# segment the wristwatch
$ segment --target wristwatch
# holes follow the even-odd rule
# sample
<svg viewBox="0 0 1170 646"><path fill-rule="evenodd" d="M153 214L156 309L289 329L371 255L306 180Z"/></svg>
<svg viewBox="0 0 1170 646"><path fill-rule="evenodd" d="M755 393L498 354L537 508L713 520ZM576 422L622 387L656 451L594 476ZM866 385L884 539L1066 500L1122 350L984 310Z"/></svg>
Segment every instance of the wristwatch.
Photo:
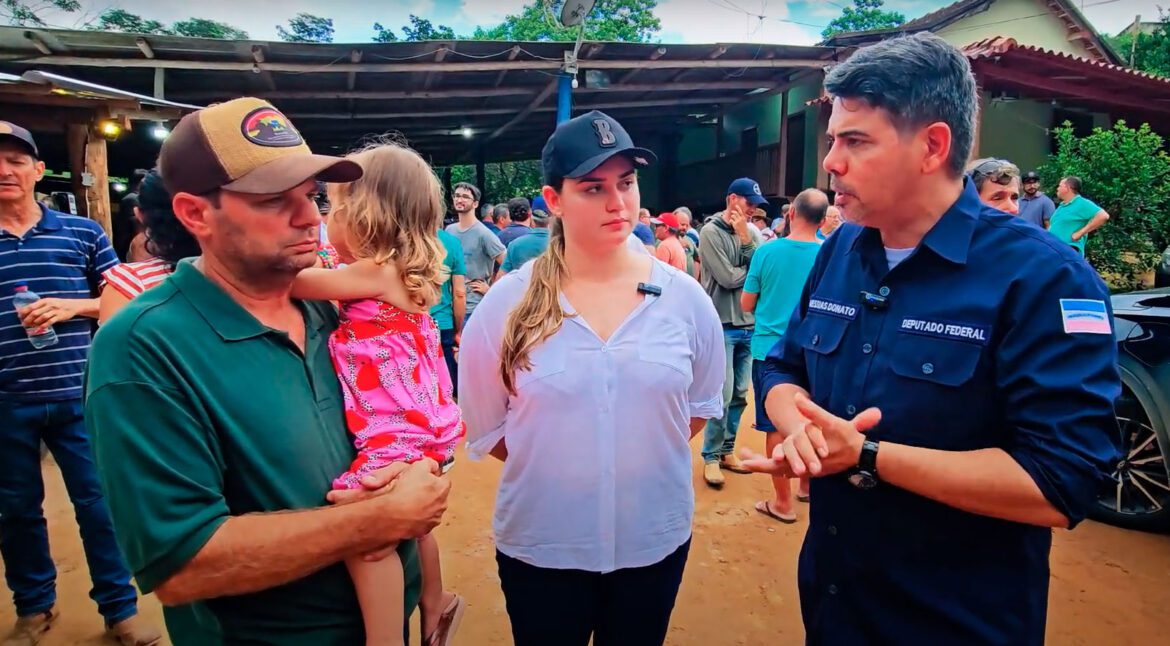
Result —
<svg viewBox="0 0 1170 646"><path fill-rule="evenodd" d="M877 456L879 445L877 441L866 440L863 444L855 473L849 476L849 482L859 489L866 490L874 488L879 482L877 467Z"/></svg>

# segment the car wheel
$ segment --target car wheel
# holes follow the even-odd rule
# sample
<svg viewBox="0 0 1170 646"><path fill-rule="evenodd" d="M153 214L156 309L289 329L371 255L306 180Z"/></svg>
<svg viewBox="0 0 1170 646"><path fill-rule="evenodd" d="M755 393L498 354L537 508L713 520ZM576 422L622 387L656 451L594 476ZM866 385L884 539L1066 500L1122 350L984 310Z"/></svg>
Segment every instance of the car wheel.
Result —
<svg viewBox="0 0 1170 646"><path fill-rule="evenodd" d="M1141 403L1129 388L1125 387L1114 408L1121 434L1121 456L1100 495L1092 515L1097 520L1121 527L1143 530L1156 530L1170 527L1170 475L1167 457L1168 449Z"/></svg>

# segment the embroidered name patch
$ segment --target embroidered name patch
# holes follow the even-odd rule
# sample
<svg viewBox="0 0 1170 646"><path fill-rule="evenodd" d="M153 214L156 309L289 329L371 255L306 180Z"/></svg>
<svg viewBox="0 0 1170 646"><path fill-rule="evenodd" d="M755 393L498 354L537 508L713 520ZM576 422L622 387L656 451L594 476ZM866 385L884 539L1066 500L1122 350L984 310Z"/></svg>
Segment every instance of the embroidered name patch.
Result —
<svg viewBox="0 0 1170 646"><path fill-rule="evenodd" d="M827 300L815 298L810 298L808 305L809 311L814 311L849 320L854 320L857 313L857 307L853 305L849 305Z"/></svg>
<svg viewBox="0 0 1170 646"><path fill-rule="evenodd" d="M911 318L904 318L901 324L902 331L947 339L964 341L976 343L981 345L987 343L988 333L988 328L980 326L951 323Z"/></svg>
<svg viewBox="0 0 1170 646"><path fill-rule="evenodd" d="M1112 327L1104 301L1088 299L1060 299L1060 305L1063 324L1065 333L1112 334Z"/></svg>

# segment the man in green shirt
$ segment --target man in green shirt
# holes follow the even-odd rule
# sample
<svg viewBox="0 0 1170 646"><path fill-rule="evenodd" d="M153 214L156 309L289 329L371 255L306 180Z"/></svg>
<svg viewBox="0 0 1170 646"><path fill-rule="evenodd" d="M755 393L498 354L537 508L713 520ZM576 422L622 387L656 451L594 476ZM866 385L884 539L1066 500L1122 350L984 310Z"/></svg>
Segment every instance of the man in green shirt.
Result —
<svg viewBox="0 0 1170 646"><path fill-rule="evenodd" d="M338 321L329 303L292 300L289 294L296 273L316 263L318 215L314 179L342 183L358 179L362 169L355 162L312 154L288 119L261 100L243 97L185 116L164 144L158 161L178 219L200 243L203 255L130 304L102 328L93 346L87 379L87 422L120 546L143 592L154 592L166 607L201 602L215 617L223 634L210 642L171 628L171 639L180 644L233 643L296 645L346 645L364 643L362 613L343 560L353 557L381 558L395 543L404 566L406 617L418 602L420 576L414 540L439 524L449 487L431 460L384 470L366 480L367 491L329 491L332 480L355 458L344 419L342 398L326 344Z"/></svg>
<svg viewBox="0 0 1170 646"><path fill-rule="evenodd" d="M456 352L466 313L466 266L462 245L457 237L440 228L437 233L445 252L443 263L446 277L440 291L440 301L431 308L430 313L440 331L440 344L453 386L453 396L458 397Z"/></svg>
<svg viewBox="0 0 1170 646"><path fill-rule="evenodd" d="M1049 231L1064 243L1069 244L1084 256L1085 250L1085 240L1088 234L1103 226L1111 216L1095 203L1080 195L1082 183L1079 177L1069 175L1059 182L1056 193L1060 203L1050 219Z"/></svg>

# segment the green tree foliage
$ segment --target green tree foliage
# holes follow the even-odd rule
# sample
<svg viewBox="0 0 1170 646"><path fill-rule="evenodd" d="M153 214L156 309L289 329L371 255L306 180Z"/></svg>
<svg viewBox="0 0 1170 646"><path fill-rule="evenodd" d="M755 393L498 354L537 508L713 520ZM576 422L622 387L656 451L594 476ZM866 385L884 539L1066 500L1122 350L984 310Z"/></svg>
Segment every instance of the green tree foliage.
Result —
<svg viewBox="0 0 1170 646"><path fill-rule="evenodd" d="M193 18L174 23L171 29L175 35L193 37L230 40L242 40L250 38L247 32L222 22L206 19Z"/></svg>
<svg viewBox="0 0 1170 646"><path fill-rule="evenodd" d="M906 21L905 16L899 12L883 10L884 0L853 0L853 6L844 8L841 15L831 21L821 34L825 39L839 33L866 31L897 27L903 25Z"/></svg>
<svg viewBox="0 0 1170 646"><path fill-rule="evenodd" d="M281 40L288 42L309 43L332 43L334 36L333 20L306 13L299 13L288 21L288 29L280 25L276 26L277 33Z"/></svg>
<svg viewBox="0 0 1170 646"><path fill-rule="evenodd" d="M409 17L409 24L403 26L402 30L406 41L451 40L457 38L454 32L450 27L443 25L434 26L430 20L422 19L412 13Z"/></svg>
<svg viewBox="0 0 1170 646"><path fill-rule="evenodd" d="M97 31L134 33L141 34L156 34L169 35L174 33L162 23L158 21L144 19L140 16L133 14L121 9L110 9L101 14L96 24L86 25L87 29Z"/></svg>
<svg viewBox="0 0 1170 646"><path fill-rule="evenodd" d="M65 12L77 12L81 7L79 0L41 0L37 1L17 0L0 0L0 18L5 24L17 26L48 26L43 17L44 12L53 10Z"/></svg>
<svg viewBox="0 0 1170 646"><path fill-rule="evenodd" d="M1137 70L1170 78L1170 33L1167 22L1168 16L1162 12L1159 26L1151 33L1139 33L1136 37L1132 34L1124 33L1108 39L1115 50L1128 65Z"/></svg>
<svg viewBox="0 0 1170 646"><path fill-rule="evenodd" d="M1163 139L1144 124L1135 130L1119 120L1111 129L1097 128L1086 137L1077 137L1068 121L1056 131L1056 152L1040 170L1044 187L1055 187L1063 176L1073 175L1082 179L1084 195L1099 205L1111 215L1109 222L1090 236L1087 245L1087 255L1090 262L1115 289L1131 289L1138 286L1138 276L1156 265L1170 240L1170 158L1163 149Z"/></svg>
<svg viewBox="0 0 1170 646"><path fill-rule="evenodd" d="M387 43L388 42L397 42L400 40L393 30L385 27L380 23L375 22L373 26L375 34L373 38L373 42Z"/></svg>
<svg viewBox="0 0 1170 646"><path fill-rule="evenodd" d="M502 203L514 197L524 197L531 199L540 192L543 185L540 162L536 160L525 160L525 161L490 163L485 166L486 186L480 187L484 194L483 203ZM475 165L461 165L452 167L452 185L461 182L477 183Z"/></svg>
<svg viewBox="0 0 1170 646"><path fill-rule="evenodd" d="M584 38L588 40L632 42L650 42L661 30L660 20L653 14L658 0L598 0L585 23ZM577 28L564 28L558 20L564 0L536 0L524 7L518 14L508 15L500 25L490 28L477 27L470 38L476 40L537 41L574 41L577 36Z"/></svg>

